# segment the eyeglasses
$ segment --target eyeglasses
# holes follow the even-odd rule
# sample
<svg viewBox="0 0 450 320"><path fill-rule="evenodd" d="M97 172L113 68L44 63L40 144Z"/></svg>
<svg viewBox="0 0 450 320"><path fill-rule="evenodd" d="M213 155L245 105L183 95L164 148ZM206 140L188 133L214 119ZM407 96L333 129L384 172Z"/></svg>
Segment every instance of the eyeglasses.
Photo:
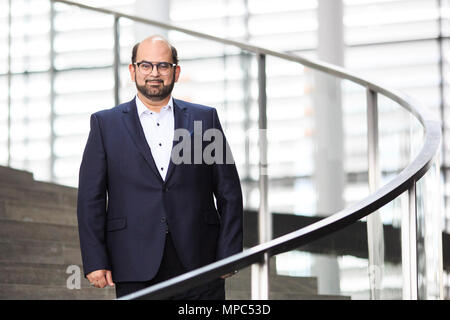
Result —
<svg viewBox="0 0 450 320"><path fill-rule="evenodd" d="M144 75L146 75L150 74L153 70L154 66L156 66L157 70L160 75L165 75L169 74L172 68L176 66L176 64L167 62L162 62L154 63L146 61L142 61L140 62L136 62L132 64L134 64L138 67L139 71Z"/></svg>

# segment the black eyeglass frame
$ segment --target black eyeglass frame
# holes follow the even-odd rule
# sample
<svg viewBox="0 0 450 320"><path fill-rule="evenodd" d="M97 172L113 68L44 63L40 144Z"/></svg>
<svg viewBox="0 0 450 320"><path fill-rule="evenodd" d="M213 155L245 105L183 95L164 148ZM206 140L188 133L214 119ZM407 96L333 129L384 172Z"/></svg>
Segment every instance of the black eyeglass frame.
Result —
<svg viewBox="0 0 450 320"><path fill-rule="evenodd" d="M166 64L171 67L174 68L178 65L177 64L168 62L153 62L143 60L143 61L138 62L134 62L133 65L136 65L138 68L140 72L144 74L140 69L140 65L143 63L149 64L151 66L151 70L147 73L145 74L149 74L153 72L154 67L156 66L157 70L157 72L163 75L166 75L163 73L161 73L160 68L161 65ZM169 74L170 72L170 71L166 73Z"/></svg>

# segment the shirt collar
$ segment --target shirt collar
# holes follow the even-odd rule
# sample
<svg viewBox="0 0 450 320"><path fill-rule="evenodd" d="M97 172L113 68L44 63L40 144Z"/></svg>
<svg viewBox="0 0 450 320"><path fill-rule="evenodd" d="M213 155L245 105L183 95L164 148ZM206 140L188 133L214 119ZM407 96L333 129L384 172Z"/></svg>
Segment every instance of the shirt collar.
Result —
<svg viewBox="0 0 450 320"><path fill-rule="evenodd" d="M138 115L139 117L144 113L148 113L153 112L149 110L141 100L137 94L136 96L136 103ZM168 104L161 109L161 112L168 111L174 112L173 111L173 99L171 95Z"/></svg>

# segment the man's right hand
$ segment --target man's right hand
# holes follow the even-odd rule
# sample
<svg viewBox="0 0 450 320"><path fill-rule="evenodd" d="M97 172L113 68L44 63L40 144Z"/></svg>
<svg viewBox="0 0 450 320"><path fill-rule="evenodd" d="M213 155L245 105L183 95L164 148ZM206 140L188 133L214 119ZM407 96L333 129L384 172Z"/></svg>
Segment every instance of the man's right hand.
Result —
<svg viewBox="0 0 450 320"><path fill-rule="evenodd" d="M90 283L94 286L98 288L103 288L107 285L111 286L115 286L112 280L112 274L110 270L97 270L90 273L86 276Z"/></svg>

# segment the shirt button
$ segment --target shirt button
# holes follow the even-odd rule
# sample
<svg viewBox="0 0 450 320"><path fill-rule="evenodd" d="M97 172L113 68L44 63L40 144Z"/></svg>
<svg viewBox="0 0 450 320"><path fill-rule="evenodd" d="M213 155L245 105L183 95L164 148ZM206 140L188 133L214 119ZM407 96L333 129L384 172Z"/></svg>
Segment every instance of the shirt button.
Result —
<svg viewBox="0 0 450 320"><path fill-rule="evenodd" d="M162 146L161 142L160 144L159 142L159 146Z"/></svg>
<svg viewBox="0 0 450 320"><path fill-rule="evenodd" d="M161 124L157 123L157 127L158 126Z"/></svg>
<svg viewBox="0 0 450 320"><path fill-rule="evenodd" d="M163 167L160 168L162 172L164 169Z"/></svg>

